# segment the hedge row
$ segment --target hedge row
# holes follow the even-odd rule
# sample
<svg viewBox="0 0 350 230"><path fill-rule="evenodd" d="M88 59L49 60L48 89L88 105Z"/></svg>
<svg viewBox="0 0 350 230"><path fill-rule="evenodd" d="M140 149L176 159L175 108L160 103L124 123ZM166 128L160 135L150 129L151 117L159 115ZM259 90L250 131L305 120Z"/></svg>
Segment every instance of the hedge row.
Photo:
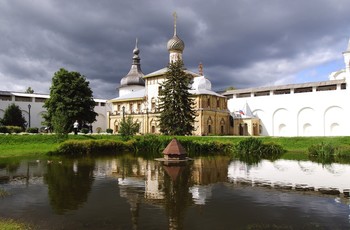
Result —
<svg viewBox="0 0 350 230"><path fill-rule="evenodd" d="M114 154L126 152L130 151L132 148L132 142L126 142L110 140L67 140L61 144L56 151L51 154L65 155L76 156L86 156L102 154Z"/></svg>
<svg viewBox="0 0 350 230"><path fill-rule="evenodd" d="M20 133L24 131L25 130L21 127L17 126L0 126L0 133L10 133L8 134L16 133ZM40 130L36 127L32 127L34 128L28 128L26 131L26 132L31 133L38 133L39 131Z"/></svg>
<svg viewBox="0 0 350 230"><path fill-rule="evenodd" d="M23 128L18 126L0 126L0 133L7 133L11 134L14 133L18 133L23 132Z"/></svg>
<svg viewBox="0 0 350 230"><path fill-rule="evenodd" d="M78 156L104 154L115 154L127 152L137 153L139 155L154 157L161 156L161 152L168 145L172 138L170 137L165 137L159 138L158 136L150 135L144 135L146 136L137 137L126 142L119 140L67 140L60 145L55 153L57 154ZM238 148L233 143L229 143L216 141L180 140L181 143L186 150L189 156L208 155L229 155L238 150L241 154L250 155L245 148L252 148L249 145L245 144L241 141ZM258 147L260 152L264 152L265 157L270 154L275 155L283 152L283 149L279 146L271 143L264 145L259 141L259 145ZM251 143L253 139L249 139Z"/></svg>

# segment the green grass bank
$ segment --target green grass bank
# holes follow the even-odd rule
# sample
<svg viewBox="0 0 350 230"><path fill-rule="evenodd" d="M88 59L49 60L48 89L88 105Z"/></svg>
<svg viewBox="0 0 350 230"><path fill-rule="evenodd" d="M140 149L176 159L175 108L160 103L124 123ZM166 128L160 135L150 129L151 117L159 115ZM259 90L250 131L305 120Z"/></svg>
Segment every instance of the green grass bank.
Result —
<svg viewBox="0 0 350 230"><path fill-rule="evenodd" d="M40 134L4 135L0 134L0 157L23 156L42 156L56 150L61 144L58 140L56 135ZM257 137L264 143L273 143L281 145L287 152L281 157L285 159L307 159L307 153L310 146L322 143L328 143L334 146L346 149L350 149L350 137ZM227 136L206 136L202 137L198 136L180 136L175 137L194 151L201 151L201 149L196 149L196 143L199 143L210 151L215 151L215 149L210 149L211 144L214 142L217 144L226 145L226 144L235 145L249 137ZM116 135L68 135L68 140L71 141L105 140L123 142L120 136ZM158 139L161 143L165 143L173 138L169 136L152 136L152 138ZM147 144L147 146L139 146L135 145L131 148L152 148L151 144ZM130 142L136 142L140 139L145 137L142 136L136 136Z"/></svg>

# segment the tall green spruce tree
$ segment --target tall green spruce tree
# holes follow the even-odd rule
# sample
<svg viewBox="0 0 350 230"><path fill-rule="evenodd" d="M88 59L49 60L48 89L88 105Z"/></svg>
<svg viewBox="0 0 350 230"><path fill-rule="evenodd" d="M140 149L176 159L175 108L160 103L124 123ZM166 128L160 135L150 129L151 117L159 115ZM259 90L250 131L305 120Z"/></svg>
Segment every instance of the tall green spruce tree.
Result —
<svg viewBox="0 0 350 230"><path fill-rule="evenodd" d="M182 60L179 60L175 62L169 63L165 81L161 85L161 89L159 93L159 99L160 101L159 108L161 112L159 119L160 125L160 130L163 134L168 135L191 135L194 128L195 113L194 104L194 100L189 92L191 88L192 77L184 72L184 66Z"/></svg>
<svg viewBox="0 0 350 230"><path fill-rule="evenodd" d="M13 103L6 108L3 119L0 119L0 125L9 126L16 126L20 127L24 130L26 125L26 121L24 117L23 116L21 109L16 105Z"/></svg>
<svg viewBox="0 0 350 230"><path fill-rule="evenodd" d="M48 126L53 127L54 132L64 134L66 134L72 130L74 121L78 120L79 124L91 123L96 120L97 113L94 112L95 103L93 99L93 93L89 86L89 83L84 76L77 72L70 72L62 68L55 73L52 79L52 84L50 88L50 98L46 100L44 106L47 110L47 114L43 115L45 122Z"/></svg>

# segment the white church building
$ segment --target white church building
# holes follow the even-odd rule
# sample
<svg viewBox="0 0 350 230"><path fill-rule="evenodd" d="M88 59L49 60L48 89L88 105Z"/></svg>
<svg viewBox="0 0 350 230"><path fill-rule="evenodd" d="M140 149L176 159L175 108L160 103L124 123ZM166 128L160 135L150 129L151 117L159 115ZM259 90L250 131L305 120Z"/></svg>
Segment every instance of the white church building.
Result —
<svg viewBox="0 0 350 230"><path fill-rule="evenodd" d="M230 90L223 93L228 99L228 107L234 117L243 123L249 119L258 118L260 119L259 131L261 136L350 136L350 87L347 86L350 80L350 40L347 49L343 54L345 65L345 69L331 73L327 81L282 85L278 86L264 87Z"/></svg>

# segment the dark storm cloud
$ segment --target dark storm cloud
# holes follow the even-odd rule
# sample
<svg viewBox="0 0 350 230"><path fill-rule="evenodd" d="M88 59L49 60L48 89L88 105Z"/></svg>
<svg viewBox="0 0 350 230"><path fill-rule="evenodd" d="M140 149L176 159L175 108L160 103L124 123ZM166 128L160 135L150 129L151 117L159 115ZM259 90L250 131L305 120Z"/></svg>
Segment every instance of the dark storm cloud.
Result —
<svg viewBox="0 0 350 230"><path fill-rule="evenodd" d="M341 53L346 47L347 39L350 35L349 16L346 12L350 5L347 0L309 0L283 1L273 0L261 1L257 0L187 1L174 1L154 0L150 1L120 0L93 1L43 0L22 1L18 0L5 0L0 2L0 72L1 90L23 90L30 85L37 92L44 92L48 93L53 73L61 67L84 74L88 79L96 97L111 98L116 96L115 90L121 79L129 70L136 37L139 41L142 70L146 74L166 66L168 61L168 54L166 44L173 34L173 23L172 12L176 11L178 15L178 35L185 43L184 60L186 67L196 72L199 62L204 63L204 73L212 82L213 88L218 89L233 85L237 87L247 87L279 83L292 83L294 75L306 68L311 68L335 60L341 60Z"/></svg>

